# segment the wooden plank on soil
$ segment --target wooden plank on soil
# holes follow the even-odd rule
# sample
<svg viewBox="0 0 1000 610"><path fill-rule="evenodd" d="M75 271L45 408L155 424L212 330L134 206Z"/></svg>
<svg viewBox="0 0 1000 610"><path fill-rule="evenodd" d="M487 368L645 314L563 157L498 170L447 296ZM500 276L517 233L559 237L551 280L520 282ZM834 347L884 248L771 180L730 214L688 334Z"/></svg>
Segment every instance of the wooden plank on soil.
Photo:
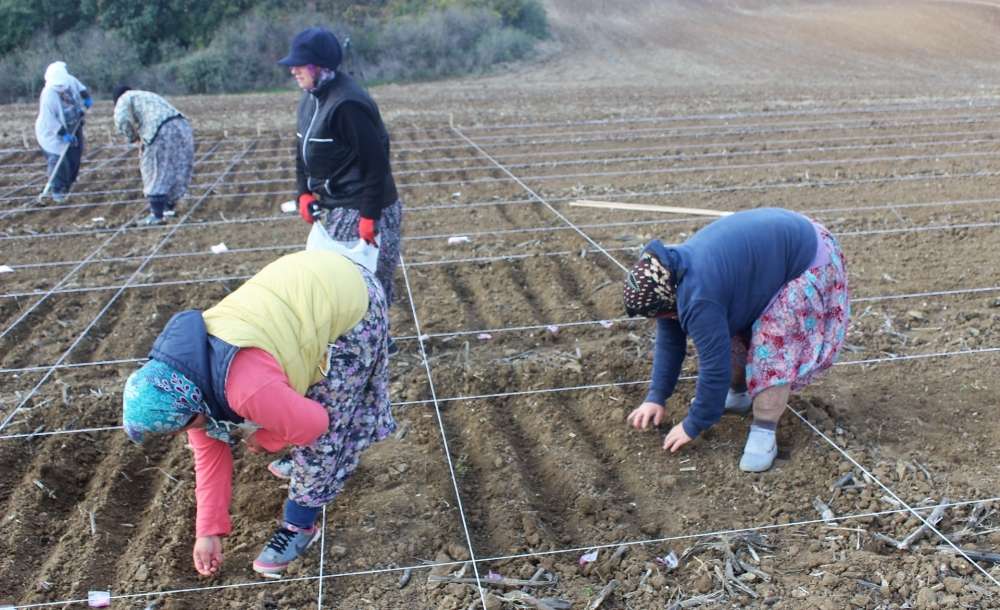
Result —
<svg viewBox="0 0 1000 610"><path fill-rule="evenodd" d="M583 207L645 211L652 211L670 213L695 215L724 217L732 214L734 212L724 211L720 211L697 208L691 208L645 204L588 200L578 200L570 203L569 205L575 207Z"/></svg>

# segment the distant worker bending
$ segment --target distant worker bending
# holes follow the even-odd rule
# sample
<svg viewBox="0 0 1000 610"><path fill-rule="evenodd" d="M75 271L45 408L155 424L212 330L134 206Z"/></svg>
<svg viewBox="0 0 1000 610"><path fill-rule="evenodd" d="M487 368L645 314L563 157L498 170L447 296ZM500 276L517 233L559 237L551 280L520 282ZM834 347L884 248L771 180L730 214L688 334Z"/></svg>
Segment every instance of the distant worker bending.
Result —
<svg viewBox="0 0 1000 610"><path fill-rule="evenodd" d="M114 122L116 130L133 143L138 142L140 147L140 170L143 182L143 194L148 200L149 214L137 224L144 225L157 225L165 223L165 217L174 216L176 204L186 193L191 180L194 160L194 140L192 128L183 114L160 96L149 91L133 90L127 86L119 86L114 92Z"/></svg>
<svg viewBox="0 0 1000 610"><path fill-rule="evenodd" d="M662 423L666 399L674 393L690 336L699 357L695 396L684 419L667 433L662 447L674 452L717 422L727 411L743 414L753 410L753 420L739 467L748 472L768 471L777 455L776 428L792 390L799 390L832 365L845 339L850 310L846 266L839 244L827 229L804 216L788 210L772 208L740 212L708 224L681 245L665 245L657 240L651 241L625 281L624 302L629 315L657 318L652 381L646 400L627 417L630 424L639 430Z"/></svg>

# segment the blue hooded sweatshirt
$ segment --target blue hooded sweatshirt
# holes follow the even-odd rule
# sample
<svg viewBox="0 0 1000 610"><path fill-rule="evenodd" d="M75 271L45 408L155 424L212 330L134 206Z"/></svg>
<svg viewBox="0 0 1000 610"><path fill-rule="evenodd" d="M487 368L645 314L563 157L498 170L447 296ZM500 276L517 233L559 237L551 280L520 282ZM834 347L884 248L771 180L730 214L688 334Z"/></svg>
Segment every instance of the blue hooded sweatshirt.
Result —
<svg viewBox="0 0 1000 610"><path fill-rule="evenodd" d="M720 420L731 379L731 337L748 334L753 324L784 285L807 270L817 253L817 235L811 221L803 215L779 208L763 208L733 214L715 221L701 229L681 245L668 246L655 239L646 246L671 272L677 284L677 319L659 318L657 322L652 381L646 400L662 405L674 391L685 355L688 335L693 340L699 360L695 399L682 423L686 433L693 438Z"/></svg>

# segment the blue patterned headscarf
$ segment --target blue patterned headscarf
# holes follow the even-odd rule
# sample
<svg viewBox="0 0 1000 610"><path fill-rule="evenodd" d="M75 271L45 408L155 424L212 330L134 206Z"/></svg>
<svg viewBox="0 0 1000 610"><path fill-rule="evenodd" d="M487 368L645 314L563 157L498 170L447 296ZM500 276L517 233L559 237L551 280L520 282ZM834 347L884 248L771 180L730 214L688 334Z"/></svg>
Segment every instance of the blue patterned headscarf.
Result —
<svg viewBox="0 0 1000 610"><path fill-rule="evenodd" d="M176 432L185 426L194 415L203 414L208 420L204 429L209 436L232 445L238 441L233 434L238 425L234 423L215 420L197 385L182 373L159 360L151 359L142 367L130 375L126 382L123 395L123 425L126 433L133 442L142 444L147 433L165 433ZM250 428L257 427L250 424Z"/></svg>

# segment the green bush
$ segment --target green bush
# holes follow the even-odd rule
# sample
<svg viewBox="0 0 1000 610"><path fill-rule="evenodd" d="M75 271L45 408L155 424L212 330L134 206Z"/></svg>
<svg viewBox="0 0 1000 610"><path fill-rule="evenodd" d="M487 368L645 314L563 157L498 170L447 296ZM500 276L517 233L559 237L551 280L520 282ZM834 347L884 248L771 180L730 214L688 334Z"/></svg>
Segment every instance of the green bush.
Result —
<svg viewBox="0 0 1000 610"><path fill-rule="evenodd" d="M65 33L57 37L38 36L26 47L0 59L0 103L37 98L47 63L61 59L95 93L108 93L120 82L166 94L237 92L293 86L288 71L275 62L286 53L292 36L306 27L320 25L331 28L343 42L351 40L342 68L368 82L409 81L484 72L496 64L524 59L532 54L536 38L548 29L538 0L408 0L407 4L371 2L361 14L370 16L348 26L332 26L324 15L282 9L283 0L264 0L265 6L217 28L210 42L192 51L177 37L161 40L155 48L131 42L127 36L93 26ZM144 56L173 58L155 65L145 65ZM318 0L316 5L334 3L355 6L343 0ZM105 0L83 0L82 7L86 8ZM144 10L138 7L128 9L115 0L118 10ZM370 17L377 10L383 11L381 20ZM406 16L386 19L393 11ZM170 7L182 0L171 0Z"/></svg>

